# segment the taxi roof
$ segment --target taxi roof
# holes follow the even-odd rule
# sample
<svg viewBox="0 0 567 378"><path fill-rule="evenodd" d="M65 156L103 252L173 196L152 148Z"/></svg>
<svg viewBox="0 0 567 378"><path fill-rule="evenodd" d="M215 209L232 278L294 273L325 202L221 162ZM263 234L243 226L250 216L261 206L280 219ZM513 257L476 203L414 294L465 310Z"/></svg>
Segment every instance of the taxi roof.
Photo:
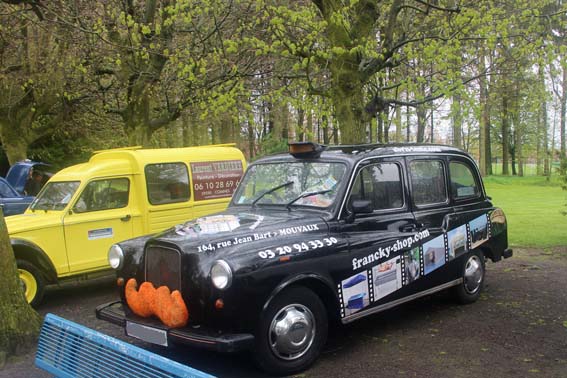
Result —
<svg viewBox="0 0 567 378"><path fill-rule="evenodd" d="M343 161L353 163L372 157L391 156L399 156L422 155L451 154L471 158L469 154L458 148L450 146L437 144L405 143L398 143L394 144L369 144L347 145L331 145L325 146L319 157L305 157L297 158L288 153L282 153L266 157L258 160L257 163L276 161L312 160L327 161L325 160Z"/></svg>

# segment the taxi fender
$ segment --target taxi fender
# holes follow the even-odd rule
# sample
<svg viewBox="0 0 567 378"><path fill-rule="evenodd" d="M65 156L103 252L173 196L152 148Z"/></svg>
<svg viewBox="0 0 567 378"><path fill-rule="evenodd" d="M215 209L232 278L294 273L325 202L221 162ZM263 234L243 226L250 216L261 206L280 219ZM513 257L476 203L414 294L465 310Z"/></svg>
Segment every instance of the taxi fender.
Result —
<svg viewBox="0 0 567 378"><path fill-rule="evenodd" d="M47 255L40 247L33 243L22 239L11 239L11 243L16 259L20 259L25 260L35 265L41 272L48 283L57 283L57 275L55 267Z"/></svg>
<svg viewBox="0 0 567 378"><path fill-rule="evenodd" d="M271 292L262 309L262 313L266 310L274 298L285 289L293 285L302 286L309 288L317 294L327 308L329 314L338 316L339 302L338 295L330 278L329 278L317 273L302 273L289 277L283 281Z"/></svg>

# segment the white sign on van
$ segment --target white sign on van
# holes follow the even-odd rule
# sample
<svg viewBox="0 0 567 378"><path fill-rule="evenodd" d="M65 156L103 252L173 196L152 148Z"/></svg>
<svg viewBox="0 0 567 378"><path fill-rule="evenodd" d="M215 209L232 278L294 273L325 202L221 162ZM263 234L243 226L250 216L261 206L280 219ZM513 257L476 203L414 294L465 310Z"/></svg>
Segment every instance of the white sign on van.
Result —
<svg viewBox="0 0 567 378"><path fill-rule="evenodd" d="M113 229L111 228L102 228L104 229L100 229L90 230L88 232L88 240L94 240L113 237Z"/></svg>

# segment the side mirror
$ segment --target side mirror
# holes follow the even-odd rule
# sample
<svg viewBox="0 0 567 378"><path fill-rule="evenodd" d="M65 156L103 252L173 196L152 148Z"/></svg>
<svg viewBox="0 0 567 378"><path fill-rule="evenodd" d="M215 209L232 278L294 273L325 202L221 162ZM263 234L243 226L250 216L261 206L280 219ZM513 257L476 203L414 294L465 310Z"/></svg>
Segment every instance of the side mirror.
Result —
<svg viewBox="0 0 567 378"><path fill-rule="evenodd" d="M347 223L353 223L355 218L356 214L365 214L372 213L374 209L370 200L354 200L351 204L351 208L347 215L345 219Z"/></svg>
<svg viewBox="0 0 567 378"><path fill-rule="evenodd" d="M354 200L351 205L352 207L352 212L355 214L366 214L371 213L375 210L374 209L370 200Z"/></svg>

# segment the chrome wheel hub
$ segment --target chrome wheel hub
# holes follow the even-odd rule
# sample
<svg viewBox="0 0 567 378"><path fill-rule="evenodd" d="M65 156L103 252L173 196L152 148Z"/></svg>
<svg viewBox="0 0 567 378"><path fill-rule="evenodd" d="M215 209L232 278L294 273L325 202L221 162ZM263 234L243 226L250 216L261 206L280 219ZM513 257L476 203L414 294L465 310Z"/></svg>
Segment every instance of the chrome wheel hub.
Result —
<svg viewBox="0 0 567 378"><path fill-rule="evenodd" d="M278 357L285 360L293 360L301 357L308 351L313 342L316 331L314 317L311 311L306 306L299 304L290 304L279 311L272 320L269 330L269 342L272 352Z"/></svg>
<svg viewBox="0 0 567 378"><path fill-rule="evenodd" d="M464 279L464 287L468 294L475 294L480 288L483 280L484 270L481 259L478 256L474 255L469 258L466 264L465 268Z"/></svg>

